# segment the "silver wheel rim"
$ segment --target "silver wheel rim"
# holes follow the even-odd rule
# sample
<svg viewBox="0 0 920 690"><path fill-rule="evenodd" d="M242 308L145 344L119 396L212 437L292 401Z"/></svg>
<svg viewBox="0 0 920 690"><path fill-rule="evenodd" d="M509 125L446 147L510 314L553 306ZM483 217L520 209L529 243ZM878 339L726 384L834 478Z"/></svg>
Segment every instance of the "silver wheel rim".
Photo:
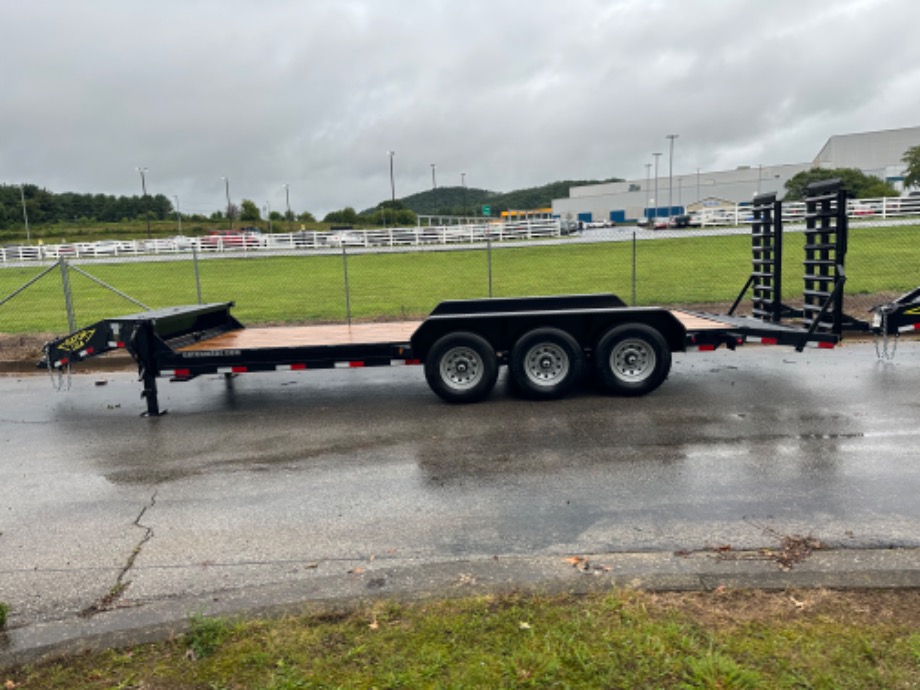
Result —
<svg viewBox="0 0 920 690"><path fill-rule="evenodd" d="M568 375L570 368L569 357L563 348L553 343L539 343L527 351L523 362L525 375L530 382L537 386L548 387L556 385Z"/></svg>
<svg viewBox="0 0 920 690"><path fill-rule="evenodd" d="M610 354L610 369L618 379L629 382L641 382L650 376L655 368L657 360L656 353L649 343L639 338L630 338L617 343Z"/></svg>
<svg viewBox="0 0 920 690"><path fill-rule="evenodd" d="M484 375L484 366L483 361L479 354L471 348L464 346L458 346L447 351L441 359L440 364L440 375L442 380L454 390L466 390L477 385Z"/></svg>

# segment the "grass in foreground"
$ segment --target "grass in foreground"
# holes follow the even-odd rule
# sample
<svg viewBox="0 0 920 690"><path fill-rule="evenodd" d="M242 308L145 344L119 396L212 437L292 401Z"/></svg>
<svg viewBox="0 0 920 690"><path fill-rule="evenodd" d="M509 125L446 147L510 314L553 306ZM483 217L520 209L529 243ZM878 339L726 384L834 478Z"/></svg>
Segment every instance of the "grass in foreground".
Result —
<svg viewBox="0 0 920 690"><path fill-rule="evenodd" d="M436 688L566 687L591 688L910 688L920 687L920 591L848 592L812 591L779 593L718 591L714 593L656 594L625 592L576 596L511 595L411 604L377 602L351 612L312 614L275 620L234 621L193 618L189 633L168 642L85 656L40 666L10 669L0 675L9 688L209 688Z"/></svg>

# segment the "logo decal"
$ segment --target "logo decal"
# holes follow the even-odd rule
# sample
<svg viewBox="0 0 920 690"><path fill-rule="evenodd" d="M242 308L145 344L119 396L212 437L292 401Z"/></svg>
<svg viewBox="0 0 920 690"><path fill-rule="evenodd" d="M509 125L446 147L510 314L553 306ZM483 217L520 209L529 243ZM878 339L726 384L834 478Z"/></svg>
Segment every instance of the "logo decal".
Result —
<svg viewBox="0 0 920 690"><path fill-rule="evenodd" d="M97 329L93 328L77 332L60 343L58 347L61 350L72 352L78 351L84 348L94 335Z"/></svg>

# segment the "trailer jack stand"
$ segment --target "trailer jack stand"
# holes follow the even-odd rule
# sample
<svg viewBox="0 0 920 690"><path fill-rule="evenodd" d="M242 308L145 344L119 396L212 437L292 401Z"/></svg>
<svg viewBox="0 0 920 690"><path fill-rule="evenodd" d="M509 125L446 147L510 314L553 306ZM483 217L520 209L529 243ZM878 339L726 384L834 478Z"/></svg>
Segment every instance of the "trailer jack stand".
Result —
<svg viewBox="0 0 920 690"><path fill-rule="evenodd" d="M147 405L147 411L140 416L146 417L160 417L168 412L165 410L161 411L159 407L156 377L149 374L145 371L141 371L141 375L144 385L144 389L141 394L141 399L146 399Z"/></svg>

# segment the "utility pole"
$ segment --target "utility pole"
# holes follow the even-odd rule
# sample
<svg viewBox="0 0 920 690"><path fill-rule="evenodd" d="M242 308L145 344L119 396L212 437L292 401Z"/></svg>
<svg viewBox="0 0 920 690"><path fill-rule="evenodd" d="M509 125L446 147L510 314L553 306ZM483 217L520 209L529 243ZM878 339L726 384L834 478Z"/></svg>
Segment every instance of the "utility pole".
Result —
<svg viewBox="0 0 920 690"><path fill-rule="evenodd" d="M286 195L286 203L288 226L288 230L290 234L292 230L293 215L291 211L289 197L289 185L285 182L284 187Z"/></svg>
<svg viewBox="0 0 920 690"><path fill-rule="evenodd" d="M177 215L178 229L177 233L180 237L182 233L181 222L181 216L179 204L179 199L178 195L174 195L176 203L176 213Z"/></svg>
<svg viewBox="0 0 920 690"><path fill-rule="evenodd" d="M138 167L135 169L139 172L141 179L144 202L146 222L147 232L147 238L150 239L151 237L150 216L149 205L147 201L147 194L145 180L145 173L149 169Z"/></svg>
<svg viewBox="0 0 920 690"><path fill-rule="evenodd" d="M650 187L650 173L652 165L651 163L645 163L646 171L645 203L646 210L645 212L646 220L650 220L650 207L651 205L649 201Z"/></svg>
<svg viewBox="0 0 920 690"><path fill-rule="evenodd" d="M656 220L659 214L658 211L659 202L658 191L658 186L659 174L658 169L659 159L662 154L659 152L653 153L653 155L655 158L655 196L653 200L654 208L654 216Z"/></svg>
<svg viewBox="0 0 920 690"><path fill-rule="evenodd" d="M391 187L391 201L395 202L395 189L394 166L394 161L395 151L388 151L389 161L389 167Z"/></svg>
<svg viewBox="0 0 920 690"><path fill-rule="evenodd" d="M28 219L26 203L24 193L24 185L20 183L21 198L24 218L25 224L26 238L27 244L30 244L30 231Z"/></svg>
<svg viewBox="0 0 920 690"><path fill-rule="evenodd" d="M439 214L438 213L437 195L436 172L436 164L432 162L431 166L432 172L432 178L434 206L435 215Z"/></svg>
<svg viewBox="0 0 920 690"><path fill-rule="evenodd" d="M232 206L229 189L229 180L227 176L222 176L222 178L225 182L225 186L227 205L227 211L229 230L231 233L233 229L233 215Z"/></svg>
<svg viewBox="0 0 920 690"><path fill-rule="evenodd" d="M665 137L670 140L669 172L669 197L668 218L671 217L673 206L673 166L674 140L680 135L674 134L670 134Z"/></svg>
<svg viewBox="0 0 920 690"><path fill-rule="evenodd" d="M465 179L465 172L461 172L461 184L463 191L463 216L467 215L467 191Z"/></svg>

